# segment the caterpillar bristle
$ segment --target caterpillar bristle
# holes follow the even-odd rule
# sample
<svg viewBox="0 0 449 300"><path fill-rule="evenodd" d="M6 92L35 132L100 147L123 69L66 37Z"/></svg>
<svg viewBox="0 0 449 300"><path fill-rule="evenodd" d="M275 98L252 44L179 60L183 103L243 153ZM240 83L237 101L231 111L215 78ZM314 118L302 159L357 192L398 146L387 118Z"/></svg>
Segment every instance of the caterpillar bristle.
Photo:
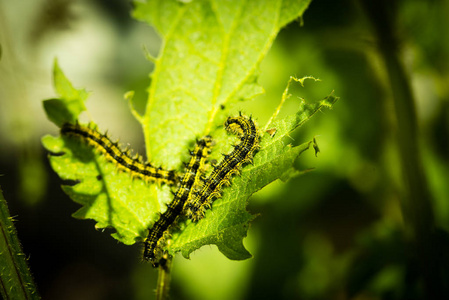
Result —
<svg viewBox="0 0 449 300"><path fill-rule="evenodd" d="M158 219L150 229L145 244L143 257L155 265L159 265L161 249L165 247L161 244L170 237L170 231L176 228L176 223L179 216L185 212L184 206L194 190L194 186L198 183L201 172L198 172L202 169L211 145L211 138L205 138L198 141L189 161L190 162L184 164L186 169L186 170L180 182L180 186L174 194L174 198L167 207L167 209Z"/></svg>
<svg viewBox="0 0 449 300"><path fill-rule="evenodd" d="M213 172L206 178L200 192L191 199L187 215L194 223L204 217L204 211L212 206L214 199L221 197L222 186L230 186L232 176L240 174L240 170L243 165L252 160L253 155L259 148L258 144L259 138L258 130L251 116L249 118L244 116L239 112L239 117L229 117L224 124L226 129L230 132L240 136L240 143L233 146L234 150L229 154L222 154L223 160L217 165L213 164Z"/></svg>
<svg viewBox="0 0 449 300"><path fill-rule="evenodd" d="M106 134L102 134L95 129L96 128L95 124L91 123L86 126L82 126L77 121L76 125L66 123L61 126L61 135L75 136L85 142L89 145L94 147L95 150L103 155L107 161L112 162L119 170L131 175L131 178L139 178L146 182L155 182L159 184L165 183L171 185L176 185L177 183L172 170L163 170L161 167L157 168L153 167L150 163L142 163L142 160L131 157L131 152L129 148L122 150L119 146L118 141L113 142Z"/></svg>
<svg viewBox="0 0 449 300"><path fill-rule="evenodd" d="M237 136L240 142L231 145L234 150L228 154L223 153L220 163L213 159L209 161L208 157L214 143L211 137L207 136L196 140L196 147L189 151L190 158L188 162L182 163L186 171L181 175L172 170L166 170L159 166L155 167L149 162L143 162L142 156L133 153L129 146L121 149L118 141L111 141L107 133L103 134L98 132L94 123L90 123L85 127L76 122L76 125L64 124L61 128L61 134L76 136L98 151L109 161L115 164L120 172L129 173L132 179L140 179L146 182L154 182L158 184L166 184L177 187L176 192L171 189L174 199L166 205L165 213L158 213L156 220L150 229L144 243L144 260L150 261L155 266L162 266L169 256L164 250L170 242L171 232L179 227L179 216L186 217L193 222L197 222L205 217L207 210L212 208L214 200L222 197L223 188L231 185L232 177L240 174L242 167L246 164L253 164L253 156L259 149L259 132L251 115L245 118L240 110L238 117L228 117L224 124L227 131Z"/></svg>

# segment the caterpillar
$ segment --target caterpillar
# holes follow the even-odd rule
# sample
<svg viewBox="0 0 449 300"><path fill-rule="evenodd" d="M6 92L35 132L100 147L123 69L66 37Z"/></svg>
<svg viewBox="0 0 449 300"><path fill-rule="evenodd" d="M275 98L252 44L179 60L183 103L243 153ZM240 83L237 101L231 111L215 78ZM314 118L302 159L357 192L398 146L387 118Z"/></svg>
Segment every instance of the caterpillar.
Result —
<svg viewBox="0 0 449 300"><path fill-rule="evenodd" d="M122 151L119 147L117 142L112 142L107 135L99 133L99 132L89 127L83 126L77 123L76 125L66 123L62 126L60 131L62 135L74 136L81 139L104 155L107 160L115 164L118 168L118 169L129 173L134 177L140 178L148 182L153 182L164 183L170 185L177 185L179 178L173 170L164 170L159 167L155 167L148 162L144 163L141 157L137 155L132 159L128 150Z"/></svg>
<svg viewBox="0 0 449 300"><path fill-rule="evenodd" d="M201 176L204 171L206 159L210 155L212 144L212 138L207 136L199 140L194 150L190 152L191 158L186 165L186 170L182 178L178 189L174 195L173 201L167 205L167 209L149 229L148 235L144 242L143 259L152 263L153 268L163 264L164 258L167 254L162 252L162 242L172 226L180 215L184 215L196 222L204 217L205 210L211 206L214 199L221 197L221 190L224 185L230 185L231 176L238 173L243 165L251 162L255 153L259 148L259 133L254 121L250 118L241 115L237 117L229 117L225 123L226 130L239 136L241 143L234 145L234 149L230 154L226 155L219 165L215 166L209 177L205 179ZM118 169L129 173L134 177L140 178L148 182L153 181L177 186L179 179L174 170L164 170L159 167L155 167L148 163L143 163L141 157L137 156L132 159L128 150L122 151L119 147L117 142L113 142L104 134L99 133L95 129L77 124L65 124L61 128L61 135L78 137L104 155L107 160L115 164ZM193 195L195 186L200 186L197 193Z"/></svg>
<svg viewBox="0 0 449 300"><path fill-rule="evenodd" d="M253 155L259 148L259 134L256 126L253 120L241 115L237 117L229 117L225 123L226 130L239 135L242 142L234 146L234 150L229 155L224 155L224 159L214 169L208 178L204 182L198 193L185 204L184 212L187 217L196 222L204 217L205 210L210 208L214 199L221 197L221 190L223 185L230 185L230 180L233 175L238 173L240 169L244 164L252 162Z"/></svg>
<svg viewBox="0 0 449 300"><path fill-rule="evenodd" d="M200 179L200 176L204 167L205 161L211 150L212 140L211 136L206 136L198 141L196 147L191 153L191 159L186 165L186 171L182 179L180 186L175 194L173 201L168 204L167 209L154 224L149 230L148 235L144 243L143 259L152 263L153 267L158 267L161 255L159 248L165 232L167 232L171 225L175 223L177 217L182 213L185 202L187 201L192 192L193 188Z"/></svg>

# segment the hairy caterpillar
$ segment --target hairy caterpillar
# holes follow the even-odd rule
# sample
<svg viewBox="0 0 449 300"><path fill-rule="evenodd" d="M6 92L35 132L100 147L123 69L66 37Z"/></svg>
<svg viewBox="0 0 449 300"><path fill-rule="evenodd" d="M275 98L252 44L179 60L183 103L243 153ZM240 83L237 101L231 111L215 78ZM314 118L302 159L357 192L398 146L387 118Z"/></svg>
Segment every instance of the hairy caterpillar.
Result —
<svg viewBox="0 0 449 300"><path fill-rule="evenodd" d="M200 175L204 167L205 161L211 150L212 139L209 135L198 141L194 150L190 153L192 157L186 165L186 171L182 179L181 184L176 193L172 202L168 204L167 209L154 224L149 230L148 236L144 242L144 251L143 256L145 260L150 261L153 265L153 267L158 267L161 255L159 245L165 232L169 229L171 225L175 223L176 219L182 212L184 204L188 199L192 192L193 188L200 179Z"/></svg>
<svg viewBox="0 0 449 300"><path fill-rule="evenodd" d="M105 135L89 127L83 126L77 123L75 125L67 123L61 127L61 135L75 136L81 139L104 155L107 160L115 164L118 169L129 173L134 177L140 178L148 182L165 183L169 185L176 185L178 181L178 177L173 170L164 170L159 167L155 167L148 162L144 163L141 157L137 155L133 158L132 158L127 150L123 151L120 149L117 142L113 142Z"/></svg>
<svg viewBox="0 0 449 300"><path fill-rule="evenodd" d="M237 117L229 117L225 123L226 130L238 134L240 137L241 142L234 146L234 150L229 154L224 156L224 159L216 166L211 174L204 182L199 192L187 202L184 209L186 216L195 222L204 217L205 210L210 208L214 199L221 197L221 190L223 185L230 185L230 180L233 175L238 173L243 164L252 162L253 155L259 148L259 134L256 126L253 120L241 115Z"/></svg>
<svg viewBox="0 0 449 300"><path fill-rule="evenodd" d="M226 155L219 165L215 166L211 174L205 179L201 177L204 170L206 159L211 152L212 138L207 136L199 140L194 150L190 152L191 158L186 165L186 170L182 178L178 189L174 195L173 201L167 205L167 209L152 226L149 230L148 235L144 242L144 249L143 258L152 263L154 268L162 264L166 254L162 251L164 239L180 215L185 215L194 222L204 217L205 210L210 208L214 199L221 197L221 190L224 185L230 185L230 181L233 175L238 173L243 165L251 162L254 154L259 148L259 133L254 121L250 118L241 115L237 117L229 117L225 123L226 130L240 136L240 144L234 145L234 149L230 154ZM112 142L107 136L98 132L94 129L77 124L64 124L61 129L61 135L78 137L104 155L107 160L115 164L118 169L129 173L134 177L138 177L148 182L155 182L175 185L180 181L174 171L167 171L153 166L149 163L143 163L141 158L137 156L132 158L127 150L122 151L116 142Z"/></svg>

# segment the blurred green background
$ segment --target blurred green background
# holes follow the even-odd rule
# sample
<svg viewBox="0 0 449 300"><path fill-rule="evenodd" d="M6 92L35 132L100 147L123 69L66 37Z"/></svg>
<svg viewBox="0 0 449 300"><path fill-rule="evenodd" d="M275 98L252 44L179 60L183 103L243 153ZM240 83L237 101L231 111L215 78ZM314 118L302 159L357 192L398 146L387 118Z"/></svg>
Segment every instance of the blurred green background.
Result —
<svg viewBox="0 0 449 300"><path fill-rule="evenodd" d="M174 260L172 299L425 299L424 289L415 248L410 237L411 226L403 213L405 188L398 145L398 129L394 104L386 66L377 48L376 36L361 1L314 0L304 15L304 26L294 22L282 30L261 67L260 83L266 90L265 94L242 106L243 110L255 116L260 125L266 122L279 102L289 76L313 76L323 81L318 83L306 82L306 88L295 88L284 108L284 114L296 111L300 96L310 101L319 100L333 90L341 98L332 109L318 114L291 136L298 144L316 136L321 152L316 159L312 150L302 155L298 163L298 168L315 170L286 183L275 182L251 198L249 210L260 215L252 224L244 243L255 257L243 262L228 261L214 246L203 247L186 260L179 256ZM130 18L131 2L123 0L42 0L14 1L0 0L0 183L17 227L18 233L40 292L45 299L153 299L158 272L140 260L141 247L118 244L108 233L94 230L94 221L75 220L70 215L79 208L60 190L61 181L50 168L39 138L46 134L58 134L57 128L45 117L41 101L55 96L52 85L51 68L55 57L73 85L92 91L87 106L92 118L113 136L143 155L144 147L141 130L129 111L122 94L135 89L137 102L144 103L152 65L145 57L142 45L154 56L161 45L155 30ZM399 53L413 92L419 129L418 138L436 226L444 230L449 230L449 17L449 1L438 0L426 1L392 1L388 11L396 17L391 29L398 38ZM441 276L447 280L449 260L443 253Z"/></svg>

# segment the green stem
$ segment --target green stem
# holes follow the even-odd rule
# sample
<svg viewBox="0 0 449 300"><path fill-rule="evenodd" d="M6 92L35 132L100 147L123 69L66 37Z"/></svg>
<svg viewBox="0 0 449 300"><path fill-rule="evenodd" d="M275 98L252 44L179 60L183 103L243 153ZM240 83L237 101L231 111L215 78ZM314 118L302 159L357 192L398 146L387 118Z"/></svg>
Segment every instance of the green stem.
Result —
<svg viewBox="0 0 449 300"><path fill-rule="evenodd" d="M31 299L41 299L34 284L33 279L27 265L26 260L21 248L16 231L9 213L7 205L0 187L0 292L4 299L12 300Z"/></svg>
<svg viewBox="0 0 449 300"><path fill-rule="evenodd" d="M156 299L159 300L164 300L169 299L169 293L171 277L172 258L173 257L169 256L164 264L161 264L159 267L158 279L156 291Z"/></svg>
<svg viewBox="0 0 449 300"><path fill-rule="evenodd" d="M439 269L439 258L436 254L436 249L434 219L432 207L432 198L427 183L419 148L418 129L414 97L409 80L399 55L399 42L395 35L396 29L394 25L395 17L395 5L398 5L397 1L389 2L389 0L362 0L361 2L372 24L377 36L380 53L384 61L388 75L393 98L398 129L397 137L399 149L399 154L404 185L403 205L405 218L410 224L423 277L426 296L426 299L437 299L443 296L444 291Z"/></svg>

